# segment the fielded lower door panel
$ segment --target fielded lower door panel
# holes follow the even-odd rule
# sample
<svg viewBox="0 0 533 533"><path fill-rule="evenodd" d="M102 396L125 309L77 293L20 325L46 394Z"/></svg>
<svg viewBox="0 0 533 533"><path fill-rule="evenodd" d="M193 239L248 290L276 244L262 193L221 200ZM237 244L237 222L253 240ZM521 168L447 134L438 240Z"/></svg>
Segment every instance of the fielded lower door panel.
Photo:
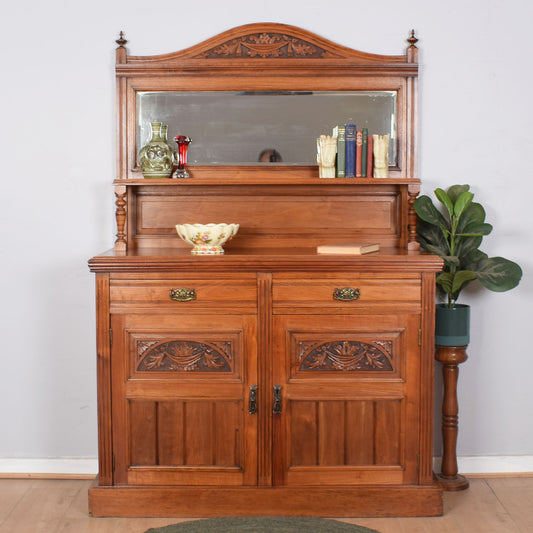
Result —
<svg viewBox="0 0 533 533"><path fill-rule="evenodd" d="M417 482L419 394L419 358L418 331L420 320L418 315L371 316L281 315L274 318L274 383L281 387L281 410L273 419L274 444L274 484L284 485L317 484L323 485L362 484L404 484Z"/></svg>
<svg viewBox="0 0 533 533"><path fill-rule="evenodd" d="M257 382L256 359L256 319L255 315L199 316L169 315L112 315L113 344L112 349L114 426L113 433L115 463L114 482L118 484L141 485L239 485L256 483L257 443L257 415L249 412L249 402L253 402L254 388Z"/></svg>

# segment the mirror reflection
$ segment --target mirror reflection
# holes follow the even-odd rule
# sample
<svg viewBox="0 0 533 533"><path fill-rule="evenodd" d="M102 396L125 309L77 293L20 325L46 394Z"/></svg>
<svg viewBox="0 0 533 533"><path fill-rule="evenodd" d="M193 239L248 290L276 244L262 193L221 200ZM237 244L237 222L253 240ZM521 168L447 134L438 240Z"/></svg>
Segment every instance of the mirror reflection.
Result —
<svg viewBox="0 0 533 533"><path fill-rule="evenodd" d="M362 92L358 91L325 92L307 91L239 91L176 91L172 92L137 92L137 145L139 150L150 138L150 121L162 121L168 125L168 139L172 146L176 135L185 135L192 138L188 154L188 165L316 165L316 138L321 134L330 134L336 124L355 123L358 129L368 128L369 134L389 134L391 139L389 147L389 166L395 166L397 162L396 119L397 95L395 91Z"/></svg>

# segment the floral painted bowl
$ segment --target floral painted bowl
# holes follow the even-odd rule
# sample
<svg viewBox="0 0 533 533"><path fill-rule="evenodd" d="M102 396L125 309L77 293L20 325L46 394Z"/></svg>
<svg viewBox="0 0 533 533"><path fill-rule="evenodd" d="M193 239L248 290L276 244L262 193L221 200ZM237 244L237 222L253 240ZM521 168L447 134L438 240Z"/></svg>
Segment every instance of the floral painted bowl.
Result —
<svg viewBox="0 0 533 533"><path fill-rule="evenodd" d="M239 228L239 224L231 224L221 223L219 224L212 223L208 224L180 224L176 225L176 229L179 236L186 242L194 246L190 253L200 255L224 254L222 246L234 236L236 235Z"/></svg>

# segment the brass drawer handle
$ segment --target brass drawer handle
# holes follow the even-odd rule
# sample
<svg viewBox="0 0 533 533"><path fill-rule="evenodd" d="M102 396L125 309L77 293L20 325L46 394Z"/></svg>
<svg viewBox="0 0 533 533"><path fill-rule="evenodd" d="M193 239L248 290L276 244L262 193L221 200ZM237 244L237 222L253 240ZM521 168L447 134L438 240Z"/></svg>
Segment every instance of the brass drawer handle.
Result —
<svg viewBox="0 0 533 533"><path fill-rule="evenodd" d="M250 385L249 390L249 396L248 413L251 414L257 414L257 392L258 388L257 385Z"/></svg>
<svg viewBox="0 0 533 533"><path fill-rule="evenodd" d="M178 288L176 289L170 289L170 299L176 301L182 302L194 300L196 299L196 293L195 289Z"/></svg>
<svg viewBox="0 0 533 533"><path fill-rule="evenodd" d="M358 300L360 295L360 291L357 287L356 289L349 287L339 288L334 289L333 294L333 298L337 300L344 301L351 301Z"/></svg>

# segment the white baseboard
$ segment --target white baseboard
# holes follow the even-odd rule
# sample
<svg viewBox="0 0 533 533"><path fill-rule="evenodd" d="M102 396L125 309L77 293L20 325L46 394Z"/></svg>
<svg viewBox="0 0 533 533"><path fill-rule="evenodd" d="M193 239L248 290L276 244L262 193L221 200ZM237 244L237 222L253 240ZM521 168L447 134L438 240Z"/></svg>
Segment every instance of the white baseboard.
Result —
<svg viewBox="0 0 533 533"><path fill-rule="evenodd" d="M97 458L0 458L0 477L31 477L35 476L44 477L48 475L51 477L70 476L74 477L79 476L83 477L94 476L98 473L98 462Z"/></svg>
<svg viewBox="0 0 533 533"><path fill-rule="evenodd" d="M0 458L0 478L3 474L7 477L19 476L21 477L37 475L43 477L47 475L54 476L96 476L98 469L98 458ZM461 456L457 458L459 472L463 474L507 474L533 473L533 455L521 455L517 456ZM441 457L436 457L434 461L435 471L440 471Z"/></svg>
<svg viewBox="0 0 533 533"><path fill-rule="evenodd" d="M533 473L533 455L519 455L515 456L457 456L458 472L466 475L471 474L520 474ZM434 468L436 472L440 472L441 457L434 457Z"/></svg>

